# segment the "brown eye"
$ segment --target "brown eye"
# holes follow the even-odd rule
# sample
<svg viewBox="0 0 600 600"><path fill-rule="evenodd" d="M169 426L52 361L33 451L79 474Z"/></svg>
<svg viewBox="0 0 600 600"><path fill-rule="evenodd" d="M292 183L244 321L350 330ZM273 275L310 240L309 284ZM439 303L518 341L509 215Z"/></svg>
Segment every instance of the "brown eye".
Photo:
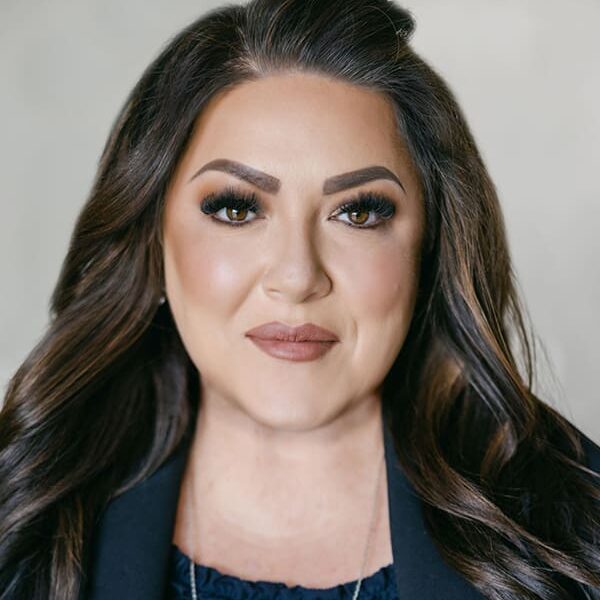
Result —
<svg viewBox="0 0 600 600"><path fill-rule="evenodd" d="M234 222L243 222L248 213L248 209L244 208L245 209L238 209L226 207L226 212L227 218Z"/></svg>
<svg viewBox="0 0 600 600"><path fill-rule="evenodd" d="M210 194L204 198L200 205L200 208L204 214L209 215L217 223L236 227L249 225L262 212L256 194L240 191L228 186L221 192ZM250 213L254 213L256 217L246 220Z"/></svg>
<svg viewBox="0 0 600 600"><path fill-rule="evenodd" d="M345 216L341 220L347 225L359 229L374 229L384 225L388 222L395 213L396 209L394 203L384 195L372 192L364 192L359 194L356 200L345 203L337 210L335 216ZM372 213L373 219L369 219Z"/></svg>
<svg viewBox="0 0 600 600"><path fill-rule="evenodd" d="M368 220L369 216L369 212L365 211L354 211L349 213L351 216L351 221L356 224L358 225L362 225ZM361 215L365 218L358 218L358 220L355 216L357 215Z"/></svg>

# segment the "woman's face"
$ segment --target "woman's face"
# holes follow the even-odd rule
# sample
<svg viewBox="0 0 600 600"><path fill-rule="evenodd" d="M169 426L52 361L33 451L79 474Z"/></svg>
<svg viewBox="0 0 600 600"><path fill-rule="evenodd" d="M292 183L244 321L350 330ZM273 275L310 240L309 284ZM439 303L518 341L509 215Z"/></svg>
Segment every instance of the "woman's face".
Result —
<svg viewBox="0 0 600 600"><path fill-rule="evenodd" d="M325 423L361 402L377 399L381 385L403 343L411 320L417 289L424 214L419 183L408 154L397 140L391 103L378 93L313 74L286 72L243 84L211 99L199 117L193 135L167 192L163 229L166 294L183 343L200 374L202 402L239 411L264 426L290 430L309 429ZM274 320L290 326L313 323L334 333L338 338L320 358L300 360L271 355L259 347L245 332ZM257 205L249 209L228 203L212 213L202 200L229 187L244 195L254 194ZM383 196L383 206L339 211L341 206L366 191ZM244 164L237 174L203 166L220 159ZM345 178L337 176L368 167L382 167L371 173L376 179L366 180L359 174ZM249 182L240 176L243 169L265 173Z"/></svg>

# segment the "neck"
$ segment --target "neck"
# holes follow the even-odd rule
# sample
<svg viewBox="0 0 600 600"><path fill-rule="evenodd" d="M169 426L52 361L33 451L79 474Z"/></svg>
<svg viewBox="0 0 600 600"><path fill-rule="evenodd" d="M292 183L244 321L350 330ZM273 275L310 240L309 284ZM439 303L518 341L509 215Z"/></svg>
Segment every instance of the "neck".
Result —
<svg viewBox="0 0 600 600"><path fill-rule="evenodd" d="M364 543L362 529L372 511L378 473L384 452L380 397L373 396L353 406L333 420L314 428L294 431L269 428L223 403L212 402L209 397L203 397L190 452L183 479L176 541L191 553L194 545L190 531L208 531L213 528L266 547L291 540L314 540L344 530L352 529L351 523L361 523L360 542ZM378 493L380 507L386 508L387 498L386 493ZM385 490L385 474L380 480L380 488Z"/></svg>
<svg viewBox="0 0 600 600"><path fill-rule="evenodd" d="M228 408L222 403L211 403L204 395L182 484L173 541L196 562L216 566L223 572L241 577L317 587L327 587L356 578L360 571L367 576L392 561L381 405L378 397L368 398L318 427L294 431L270 428ZM363 562L368 538L370 547L367 562Z"/></svg>
<svg viewBox="0 0 600 600"><path fill-rule="evenodd" d="M360 475L360 484L365 485L369 479L368 475L383 452L382 414L380 398L374 395L348 408L334 419L314 427L295 430L276 428L257 422L247 414L227 403L214 400L208 394L203 400L198 414L190 458L190 467L205 480L213 476L229 487L241 492L261 491L267 483L269 487L283 486L291 491L296 487L306 493L307 484L317 485L322 489L335 489Z"/></svg>

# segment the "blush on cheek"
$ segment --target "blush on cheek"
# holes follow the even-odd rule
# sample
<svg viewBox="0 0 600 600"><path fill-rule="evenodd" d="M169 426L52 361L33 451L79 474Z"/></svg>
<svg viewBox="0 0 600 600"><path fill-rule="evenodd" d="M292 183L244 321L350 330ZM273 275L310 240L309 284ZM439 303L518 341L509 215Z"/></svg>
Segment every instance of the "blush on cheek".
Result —
<svg viewBox="0 0 600 600"><path fill-rule="evenodd" d="M172 264L177 284L178 293L181 295L180 302L188 306L204 306L217 313L226 305L234 301L238 296L245 279L244 275L247 271L247 262L241 258L242 254L229 248L222 248L213 242L208 244L205 236L203 242L186 243L180 239L173 246Z"/></svg>
<svg viewBox="0 0 600 600"><path fill-rule="evenodd" d="M392 255L387 253L377 256L371 256L369 261L364 263L353 275L357 297L362 298L364 309L368 314L385 316L392 311L411 311L418 282L418 267L414 258L396 254Z"/></svg>

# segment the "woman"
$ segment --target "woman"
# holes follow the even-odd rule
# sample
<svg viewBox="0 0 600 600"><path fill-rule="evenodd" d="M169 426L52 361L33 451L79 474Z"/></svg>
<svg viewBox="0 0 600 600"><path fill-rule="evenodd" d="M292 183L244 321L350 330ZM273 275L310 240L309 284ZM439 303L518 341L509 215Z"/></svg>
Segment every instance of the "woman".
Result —
<svg viewBox="0 0 600 600"><path fill-rule="evenodd" d="M52 302L52 320L47 333L11 380L0 419L0 598L168 598L237 597L322 598L597 598L599 585L598 515L600 448L532 392L533 355L515 289L498 198L460 110L444 82L409 47L414 24L408 12L385 0L255 0L212 11L182 31L147 69L117 119L104 150L93 189L77 223Z"/></svg>

